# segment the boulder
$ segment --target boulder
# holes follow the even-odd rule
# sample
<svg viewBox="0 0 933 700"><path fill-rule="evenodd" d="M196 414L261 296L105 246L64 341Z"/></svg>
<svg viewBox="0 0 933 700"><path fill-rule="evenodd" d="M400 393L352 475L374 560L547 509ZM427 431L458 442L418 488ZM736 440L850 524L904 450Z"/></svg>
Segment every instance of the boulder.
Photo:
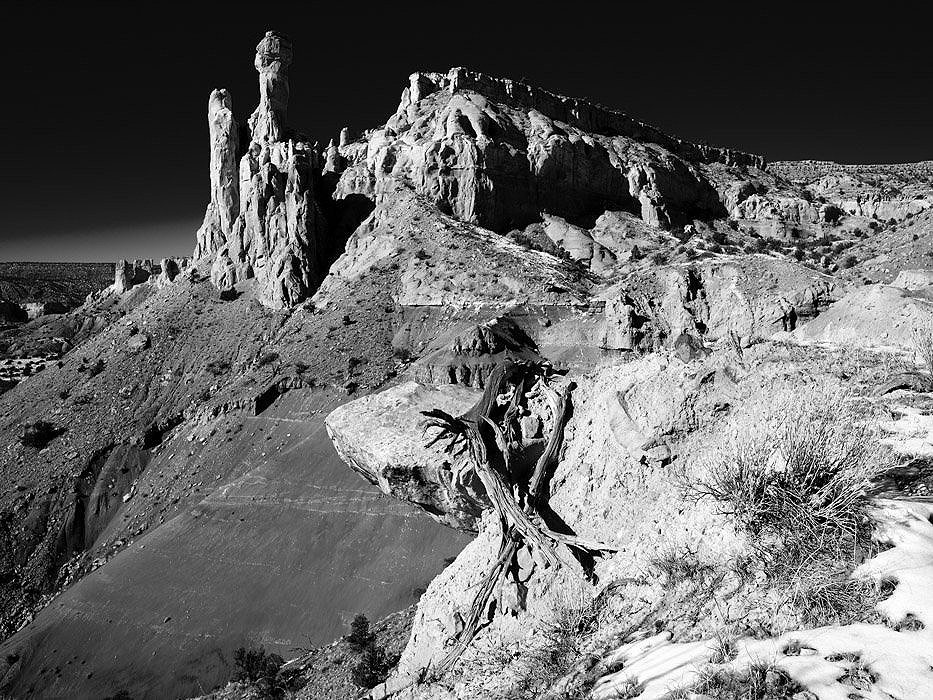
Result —
<svg viewBox="0 0 933 700"><path fill-rule="evenodd" d="M420 412L439 408L453 415L463 413L473 405L480 395L479 391L459 385L432 387L413 381L408 381L377 394L369 395L338 407L326 417L326 428L338 453L347 464L386 493L419 506L440 523L462 530L476 530L482 509L488 507L483 486L474 475L461 482L456 480L451 470L452 457L440 443L427 448L428 438L424 436L420 427L425 419Z"/></svg>
<svg viewBox="0 0 933 700"><path fill-rule="evenodd" d="M128 339L126 345L127 349L132 352L139 352L150 347L150 338L147 334L140 332L134 332Z"/></svg>

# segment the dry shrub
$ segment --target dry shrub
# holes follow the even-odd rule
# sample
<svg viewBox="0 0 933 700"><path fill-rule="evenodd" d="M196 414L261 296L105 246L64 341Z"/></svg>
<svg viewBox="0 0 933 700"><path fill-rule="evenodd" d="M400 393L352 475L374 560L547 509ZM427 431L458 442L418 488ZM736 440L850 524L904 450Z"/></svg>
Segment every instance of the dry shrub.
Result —
<svg viewBox="0 0 933 700"><path fill-rule="evenodd" d="M587 659L587 649L601 625L613 589L607 587L608 595L593 596L590 587L581 581L564 582L553 587L548 602L548 612L543 615L535 629L520 633L493 630L478 639L458 663L457 670L468 683L474 697L501 697L513 700L537 700L542 697L551 700L572 700L586 697L587 689L596 680L577 672L580 664Z"/></svg>
<svg viewBox="0 0 933 700"><path fill-rule="evenodd" d="M848 624L859 622L877 622L881 617L874 607L880 598L878 586L873 581L851 577L853 562L835 562L824 559L811 561L808 565L792 565L779 562L771 574L771 579L787 593L790 601L799 612L804 623L810 626L820 626L827 623Z"/></svg>
<svg viewBox="0 0 933 700"><path fill-rule="evenodd" d="M927 373L933 376L933 328L928 327L924 328L916 329L912 332L912 339L915 348Z"/></svg>
<svg viewBox="0 0 933 700"><path fill-rule="evenodd" d="M667 585L673 586L686 581L693 581L705 578L715 573L717 567L709 562L701 560L697 551L690 549L687 545L663 548L656 554L649 558L648 564L650 568L664 577Z"/></svg>
<svg viewBox="0 0 933 700"><path fill-rule="evenodd" d="M724 669L709 667L699 670L699 680L690 688L691 692L723 700L789 700L805 688L792 680L786 672L772 664L756 663L742 670Z"/></svg>
<svg viewBox="0 0 933 700"><path fill-rule="evenodd" d="M854 566L873 552L870 492L873 483L892 466L889 453L879 444L875 423L846 395L813 390L780 392L751 410L728 419L715 442L700 460L700 476L688 485L688 495L714 498L748 535L759 567L776 583L786 589L809 621L855 619L866 611L865 590L870 585L849 579Z"/></svg>
<svg viewBox="0 0 933 700"><path fill-rule="evenodd" d="M556 587L551 597L549 613L542 619L540 633L536 643L523 656L516 660L514 681L508 697L518 699L542 697L559 680L571 671L584 655L584 647L598 628L600 616L605 598L593 596L588 587L581 583L574 585ZM574 692L566 692L558 696L564 698L576 697Z"/></svg>

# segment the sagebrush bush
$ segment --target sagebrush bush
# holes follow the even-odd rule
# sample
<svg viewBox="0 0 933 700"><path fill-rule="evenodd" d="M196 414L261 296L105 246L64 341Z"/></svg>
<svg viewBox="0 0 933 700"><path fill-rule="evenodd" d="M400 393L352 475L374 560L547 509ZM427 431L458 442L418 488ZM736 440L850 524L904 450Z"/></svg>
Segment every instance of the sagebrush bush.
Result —
<svg viewBox="0 0 933 700"><path fill-rule="evenodd" d="M700 559L697 552L685 546L679 547L672 546L661 550L648 560L649 567L660 574L665 578L668 585L676 585L682 582L693 580L707 575L714 571L715 567L711 564Z"/></svg>
<svg viewBox="0 0 933 700"><path fill-rule="evenodd" d="M849 579L853 568L873 551L870 488L891 466L890 453L880 445L873 420L861 413L847 395L817 391L781 392L752 411L735 416L721 428L720 437L700 459L699 477L687 485L688 495L714 498L747 535L762 569L776 582L787 588L797 606L811 619L854 619L865 612L865 584Z"/></svg>
<svg viewBox="0 0 933 700"><path fill-rule="evenodd" d="M752 534L765 537L772 536L784 543L804 538L821 549L856 543L869 521L869 490L873 482L890 467L890 457L877 441L875 427L855 410L844 395L803 395L785 401L769 416L752 417L748 424L731 426L722 443L705 455L705 473L693 487L695 494L713 496Z"/></svg>

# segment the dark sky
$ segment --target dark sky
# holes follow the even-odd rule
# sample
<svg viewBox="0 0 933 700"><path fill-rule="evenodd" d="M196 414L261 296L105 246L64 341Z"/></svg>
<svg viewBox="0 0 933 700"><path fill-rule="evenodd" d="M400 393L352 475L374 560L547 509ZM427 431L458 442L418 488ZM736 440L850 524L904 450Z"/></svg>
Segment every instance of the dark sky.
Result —
<svg viewBox="0 0 933 700"><path fill-rule="evenodd" d="M189 253L208 198L206 102L212 87L229 87L240 119L254 109L259 94L252 62L255 45L268 28L289 33L295 45L289 123L324 141L346 124L354 131L381 124L393 111L410 72L462 65L506 77L523 78L559 93L592 98L683 137L760 153L771 159L821 158L847 162L895 162L933 159L933 59L926 20L907 7L888 2L861 13L849 2L829 10L814 2L804 4L756 2L718 9L712 3L685 3L569 2L548 9L548 3L479 2L383 3L375 10L370 2L302 2L291 10L283 3L205 3L31 3L4 5L2 133L4 154L0 190L0 260L99 260Z"/></svg>

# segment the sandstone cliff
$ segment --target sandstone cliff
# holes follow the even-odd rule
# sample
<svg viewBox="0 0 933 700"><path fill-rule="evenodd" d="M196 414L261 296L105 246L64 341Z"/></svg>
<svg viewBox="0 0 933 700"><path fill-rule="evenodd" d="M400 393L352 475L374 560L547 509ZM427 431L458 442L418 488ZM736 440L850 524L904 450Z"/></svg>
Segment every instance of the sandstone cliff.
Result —
<svg viewBox="0 0 933 700"><path fill-rule="evenodd" d="M347 162L336 195L360 192L377 198L388 178L402 178L456 217L502 233L540 220L542 211L585 223L608 209L631 211L653 226L667 226L688 221L694 216L716 216L723 213L722 201L703 169L712 162L736 169L764 167L764 160L747 154L691 144L670 137L619 112L508 80L502 80L457 67L445 74L413 73L395 114L365 139L340 150Z"/></svg>

